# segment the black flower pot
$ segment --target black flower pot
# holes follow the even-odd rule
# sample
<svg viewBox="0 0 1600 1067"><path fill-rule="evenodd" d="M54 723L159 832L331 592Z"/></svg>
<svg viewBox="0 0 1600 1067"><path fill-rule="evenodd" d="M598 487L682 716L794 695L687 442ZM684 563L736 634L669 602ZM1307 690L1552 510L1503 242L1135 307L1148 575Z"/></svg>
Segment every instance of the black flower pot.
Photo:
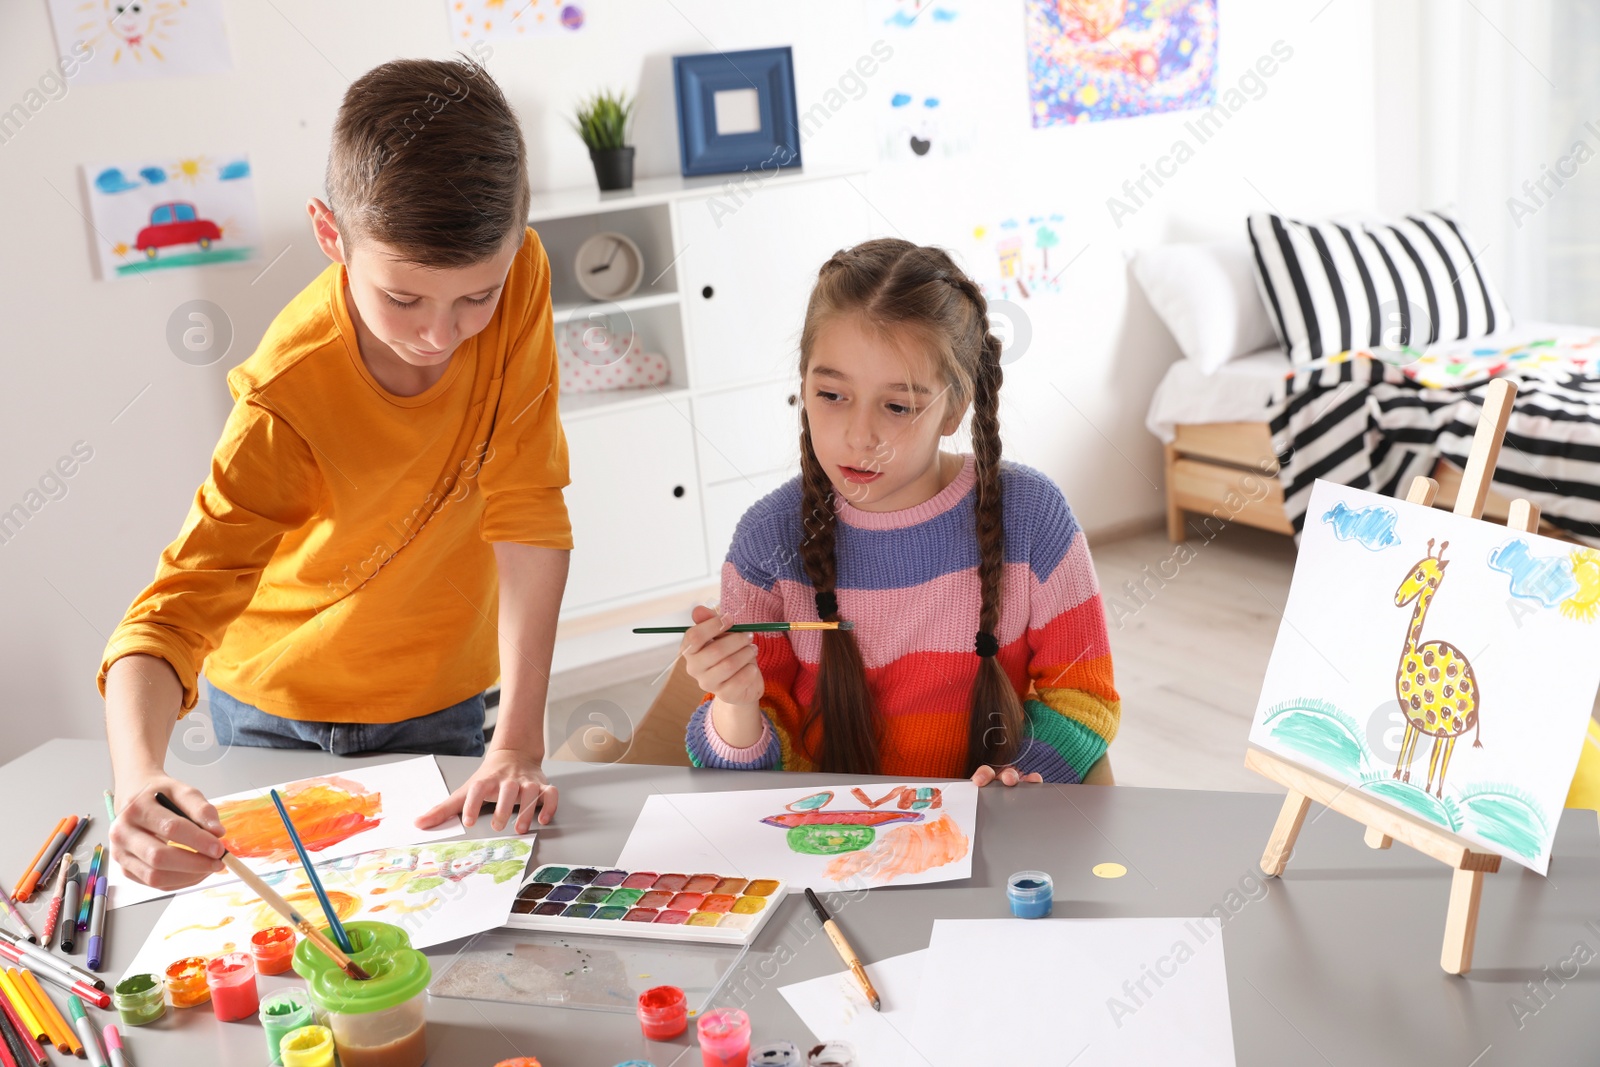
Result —
<svg viewBox="0 0 1600 1067"><path fill-rule="evenodd" d="M631 188L633 183L633 163L635 150L633 146L626 146L621 148L607 149L589 149L600 191L622 190Z"/></svg>

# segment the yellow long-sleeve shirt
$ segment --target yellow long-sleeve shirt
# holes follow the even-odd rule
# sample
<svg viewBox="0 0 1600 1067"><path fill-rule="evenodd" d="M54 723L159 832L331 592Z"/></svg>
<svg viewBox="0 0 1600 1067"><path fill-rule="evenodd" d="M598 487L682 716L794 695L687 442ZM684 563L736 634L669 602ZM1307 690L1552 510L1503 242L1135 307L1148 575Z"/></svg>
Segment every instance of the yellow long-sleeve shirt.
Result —
<svg viewBox="0 0 1600 1067"><path fill-rule="evenodd" d="M442 378L419 396L394 396L377 383L362 360L344 294L345 267L333 263L277 316L254 354L227 376L235 404L185 524L162 555L155 579L136 599L107 644L97 681L103 694L107 667L121 656L143 652L169 661L184 686L184 709L193 708L200 668L223 691L273 714L301 720L388 723L435 712L481 691L498 677L496 564L491 543L512 542L563 549L573 545L561 489L569 483L567 449L559 418L548 259L535 233L528 229L488 327L459 346Z"/></svg>

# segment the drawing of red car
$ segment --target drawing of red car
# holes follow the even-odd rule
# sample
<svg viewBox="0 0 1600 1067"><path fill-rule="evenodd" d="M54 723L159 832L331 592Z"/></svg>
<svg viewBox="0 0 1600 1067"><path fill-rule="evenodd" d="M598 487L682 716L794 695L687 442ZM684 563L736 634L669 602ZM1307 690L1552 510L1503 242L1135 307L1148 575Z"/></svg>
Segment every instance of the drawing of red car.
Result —
<svg viewBox="0 0 1600 1067"><path fill-rule="evenodd" d="M155 259L158 248L195 243L203 250L209 249L212 242L221 239L221 229L212 221L200 218L193 204L186 202L168 202L156 206L151 210L150 224L139 231L135 244L149 259Z"/></svg>

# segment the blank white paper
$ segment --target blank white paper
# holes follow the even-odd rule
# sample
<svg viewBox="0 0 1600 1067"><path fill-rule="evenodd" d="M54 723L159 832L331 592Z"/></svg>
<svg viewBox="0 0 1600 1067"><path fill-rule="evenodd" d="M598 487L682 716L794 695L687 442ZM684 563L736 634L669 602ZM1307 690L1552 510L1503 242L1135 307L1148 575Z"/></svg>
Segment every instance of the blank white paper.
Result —
<svg viewBox="0 0 1600 1067"><path fill-rule="evenodd" d="M910 1038L926 950L866 963L868 975L880 997L883 1011L874 1011L849 970L783 987L779 991L818 1041L845 1040L855 1048L860 1063L874 1067L923 1067L926 1061Z"/></svg>
<svg viewBox="0 0 1600 1067"><path fill-rule="evenodd" d="M969 1067L976 1064L1046 1063L1082 1067L1146 1067L1151 1064L1183 1064L1187 1067L1231 1067L1235 1063L1222 936L1215 919L1129 918L1124 919L936 920L908 1037L928 1067Z"/></svg>

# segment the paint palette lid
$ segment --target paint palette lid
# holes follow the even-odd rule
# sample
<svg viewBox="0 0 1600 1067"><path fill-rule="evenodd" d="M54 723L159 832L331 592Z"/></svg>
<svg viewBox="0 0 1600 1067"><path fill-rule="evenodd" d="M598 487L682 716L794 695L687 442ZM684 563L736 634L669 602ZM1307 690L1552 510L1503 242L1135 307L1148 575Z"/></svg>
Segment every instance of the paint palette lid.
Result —
<svg viewBox="0 0 1600 1067"><path fill-rule="evenodd" d="M442 965L428 990L433 997L490 1001L635 1015L639 994L657 985L681 987L691 1013L706 1010L727 978L739 967L748 948L741 944L721 944L523 929L504 929L485 932L469 940L451 962Z"/></svg>

